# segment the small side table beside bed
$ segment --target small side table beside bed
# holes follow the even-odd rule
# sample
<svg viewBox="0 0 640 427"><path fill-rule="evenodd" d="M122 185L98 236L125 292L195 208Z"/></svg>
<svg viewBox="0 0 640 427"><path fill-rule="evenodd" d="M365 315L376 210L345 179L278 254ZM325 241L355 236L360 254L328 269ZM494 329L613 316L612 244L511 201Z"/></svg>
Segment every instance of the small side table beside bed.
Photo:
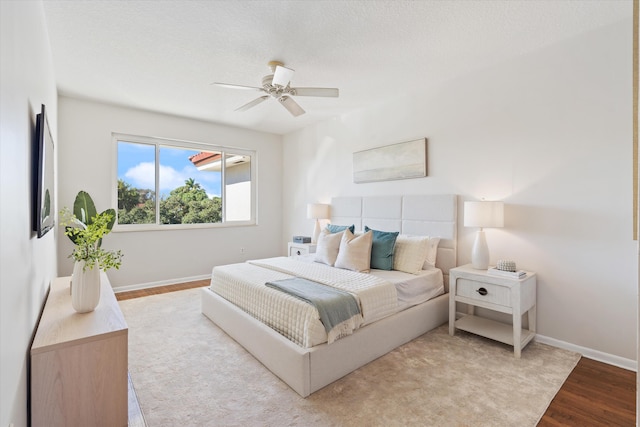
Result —
<svg viewBox="0 0 640 427"><path fill-rule="evenodd" d="M450 284L449 289L449 333L452 337L457 329L462 330L486 337L513 346L515 358L520 358L522 349L536 336L536 273L528 272L521 278L498 276L483 270L474 269L470 264L451 269L449 273ZM475 307L480 307L512 315L513 323L512 325L481 317L475 314ZM456 320L456 302L466 303L468 307L467 314ZM522 329L522 316L526 312L528 316L528 329Z"/></svg>

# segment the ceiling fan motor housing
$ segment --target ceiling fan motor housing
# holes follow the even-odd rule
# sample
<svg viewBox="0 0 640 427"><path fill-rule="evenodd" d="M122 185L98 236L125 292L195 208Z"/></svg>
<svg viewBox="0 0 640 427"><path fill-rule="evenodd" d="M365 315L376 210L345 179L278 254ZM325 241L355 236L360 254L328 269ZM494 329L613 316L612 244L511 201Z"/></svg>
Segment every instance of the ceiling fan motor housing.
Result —
<svg viewBox="0 0 640 427"><path fill-rule="evenodd" d="M271 96L275 98L279 98L281 96L286 94L290 94L295 95L295 94L288 84L285 86L274 85L272 82L274 75L268 75L263 77L262 82L262 86L265 91Z"/></svg>
<svg viewBox="0 0 640 427"><path fill-rule="evenodd" d="M286 67L280 61L272 61L267 64L271 73L262 78L262 88L247 86L230 84L226 83L213 83L220 86L250 90L257 90L266 93L266 95L261 96L236 109L236 111L245 111L256 106L270 97L277 99L292 115L297 116L305 113L304 109L297 104L291 96L311 96L338 97L339 93L337 88L315 88L311 87L299 88L291 88L290 83L294 70Z"/></svg>

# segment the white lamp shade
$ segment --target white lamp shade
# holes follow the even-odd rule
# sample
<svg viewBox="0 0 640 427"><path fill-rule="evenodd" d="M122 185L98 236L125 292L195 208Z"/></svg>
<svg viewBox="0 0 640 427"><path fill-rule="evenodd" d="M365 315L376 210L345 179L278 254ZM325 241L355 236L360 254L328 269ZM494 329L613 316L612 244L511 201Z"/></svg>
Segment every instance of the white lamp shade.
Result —
<svg viewBox="0 0 640 427"><path fill-rule="evenodd" d="M326 204L307 204L307 217L310 219L326 219L330 218L329 211L330 205Z"/></svg>
<svg viewBox="0 0 640 427"><path fill-rule="evenodd" d="M504 203L499 201L468 201L464 203L464 227L496 228L500 228L504 226Z"/></svg>

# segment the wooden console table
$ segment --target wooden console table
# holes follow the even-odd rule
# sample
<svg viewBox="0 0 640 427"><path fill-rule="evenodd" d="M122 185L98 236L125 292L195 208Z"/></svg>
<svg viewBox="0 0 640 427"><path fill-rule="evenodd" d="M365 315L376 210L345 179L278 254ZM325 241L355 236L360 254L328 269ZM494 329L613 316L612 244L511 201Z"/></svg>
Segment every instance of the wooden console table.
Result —
<svg viewBox="0 0 640 427"><path fill-rule="evenodd" d="M69 284L70 277L57 278L52 281L49 294L31 348L31 413L33 426L128 426L128 329L106 274L101 271L101 295L99 304L93 312L80 314L72 308Z"/></svg>

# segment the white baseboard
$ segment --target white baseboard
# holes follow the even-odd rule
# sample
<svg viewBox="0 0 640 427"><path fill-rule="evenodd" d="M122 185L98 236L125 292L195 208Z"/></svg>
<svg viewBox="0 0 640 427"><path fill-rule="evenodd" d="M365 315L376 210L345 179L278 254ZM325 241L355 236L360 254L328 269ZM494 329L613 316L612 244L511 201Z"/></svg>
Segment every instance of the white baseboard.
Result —
<svg viewBox="0 0 640 427"><path fill-rule="evenodd" d="M210 279L212 275L203 275L197 276L171 279L161 281L130 285L115 287L113 289L114 293L145 289L182 283L200 280Z"/></svg>
<svg viewBox="0 0 640 427"><path fill-rule="evenodd" d="M620 357L615 355L576 345L549 337L537 334L534 339L537 342L572 351L579 353L588 358L615 366L632 371L637 372L638 366L637 361Z"/></svg>

